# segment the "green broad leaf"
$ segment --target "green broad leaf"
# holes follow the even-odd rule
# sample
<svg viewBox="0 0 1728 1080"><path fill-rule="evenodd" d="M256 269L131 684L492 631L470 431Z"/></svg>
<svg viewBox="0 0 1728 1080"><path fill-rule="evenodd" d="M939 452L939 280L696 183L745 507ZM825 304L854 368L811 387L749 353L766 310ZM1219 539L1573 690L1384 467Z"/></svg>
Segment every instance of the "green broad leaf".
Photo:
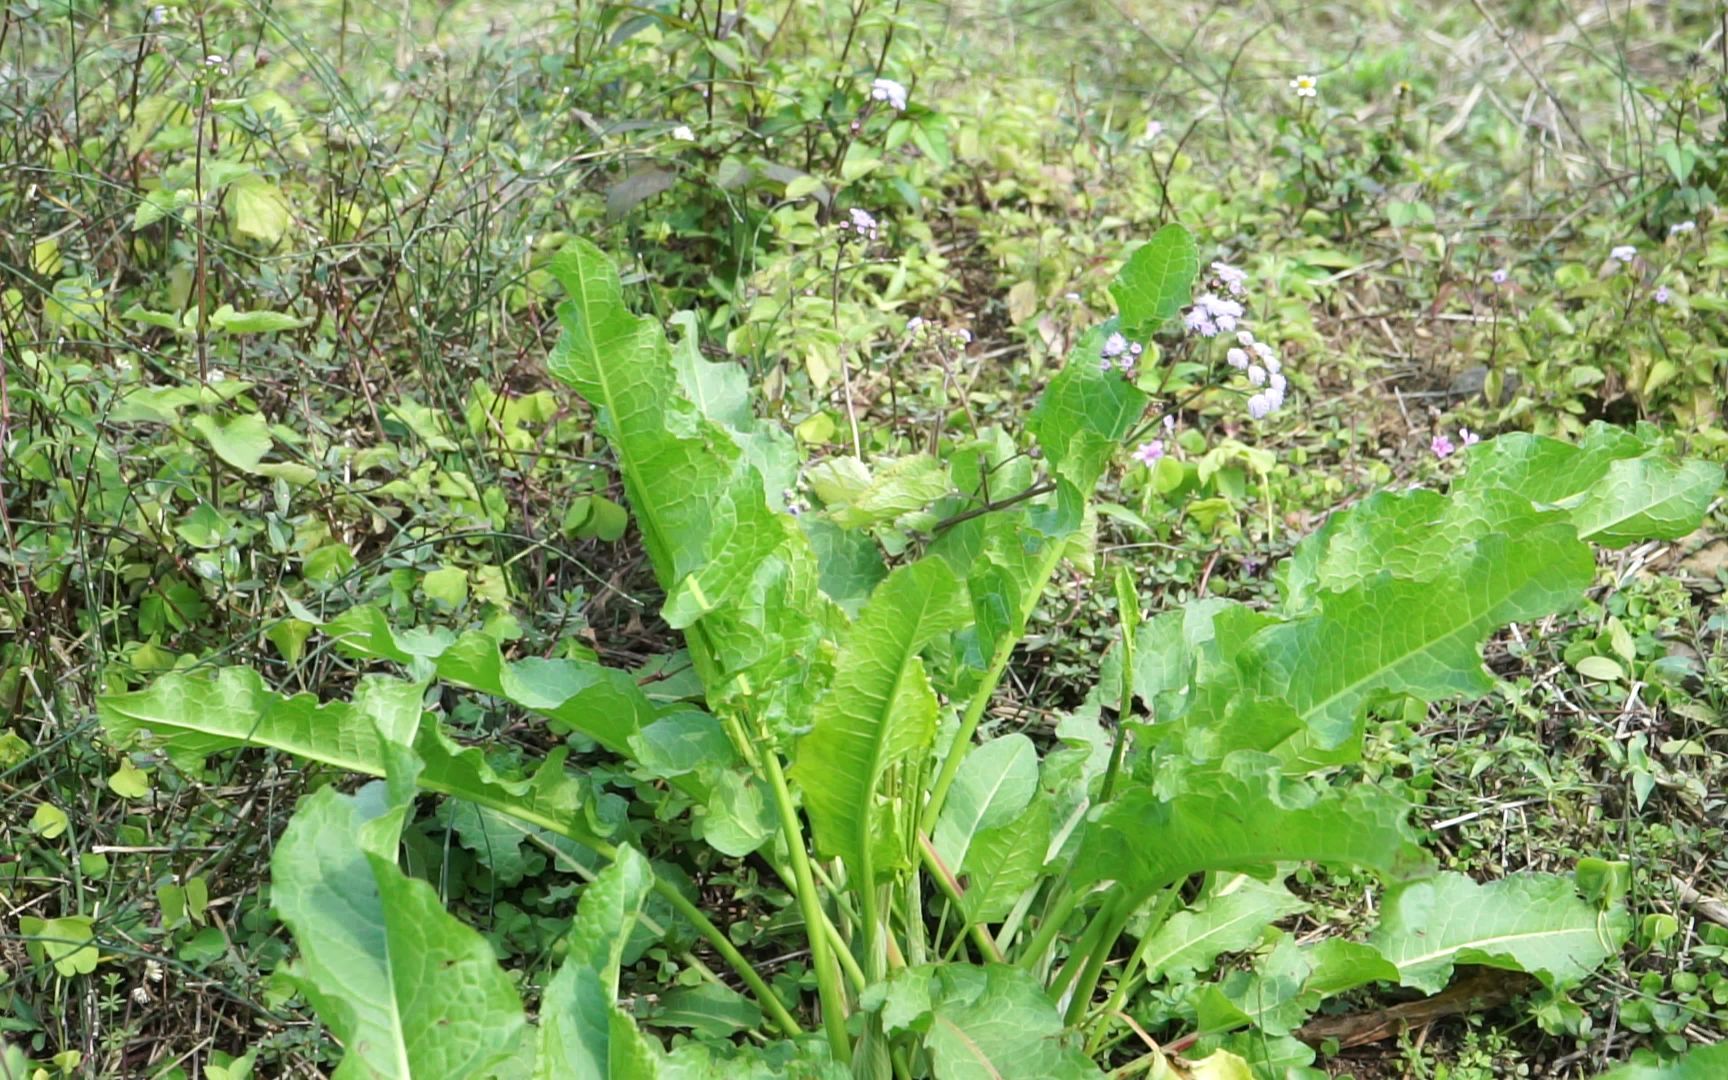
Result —
<svg viewBox="0 0 1728 1080"><path fill-rule="evenodd" d="M636 748L633 741L658 718L658 709L628 673L585 661L535 658L507 661L498 640L477 630L453 638L447 633L394 630L381 608L357 607L343 613L324 627L338 649L349 656L388 660L408 667L427 666L441 680L502 699L545 716L559 725L587 736L616 753L630 757ZM717 769L737 764L729 743L708 742L709 747L726 755L711 762ZM704 789L698 776L691 772L674 780L677 786L696 793Z"/></svg>
<svg viewBox="0 0 1728 1080"><path fill-rule="evenodd" d="M990 923L1002 921L1012 911L1024 893L1042 877L1053 830L1051 808L1047 803L1038 802L1027 806L1019 816L1001 824L984 828L976 834L959 869L962 897L961 908L969 923Z"/></svg>
<svg viewBox="0 0 1728 1080"><path fill-rule="evenodd" d="M1597 421L1577 444L1520 433L1504 435L1471 450L1468 469L1455 487L1463 492L1502 487L1539 506L1560 508L1570 514L1581 538L1614 547L1651 539L1675 539L1694 530L1724 481L1722 466L1699 461L1676 462L1659 455L1653 444L1641 435Z"/></svg>
<svg viewBox="0 0 1728 1080"><path fill-rule="evenodd" d="M1038 784L1038 754L1031 740L1017 732L974 747L959 768L932 837L932 843L943 864L957 873L964 863L973 840L981 831L1001 826L1020 815L1035 794Z"/></svg>
<svg viewBox="0 0 1728 1080"><path fill-rule="evenodd" d="M878 461L873 469L850 457L831 459L813 466L806 472L809 481L836 524L847 529L862 529L894 521L904 515L925 508L951 491L952 485L947 469L929 454L917 454L902 458Z"/></svg>
<svg viewBox="0 0 1728 1080"><path fill-rule="evenodd" d="M901 970L890 981L882 1015L889 1034L908 1029L919 1033L930 1056L935 1080L1095 1080L1102 1075L1066 1031L1054 1005L1029 975L1012 966L929 965Z"/></svg>
<svg viewBox="0 0 1728 1080"><path fill-rule="evenodd" d="M1398 970L1370 946L1332 938L1310 947L1298 946L1292 936L1284 934L1270 953L1261 959L1251 971L1234 971L1199 993L1196 1004L1202 1028L1216 1032L1251 1025L1272 1036L1288 1036L1328 998L1375 981L1397 981Z"/></svg>
<svg viewBox="0 0 1728 1080"><path fill-rule="evenodd" d="M1062 370L1051 381L1033 411L1028 424L1059 484L1057 502L1043 527L1053 533L1066 533L1080 526L1084 503L1125 439L1143 415L1149 398L1118 372L1100 372L1098 359L1107 331L1103 325L1086 332L1072 350Z"/></svg>
<svg viewBox="0 0 1728 1080"><path fill-rule="evenodd" d="M30 819L28 827L31 831L45 840L53 840L64 834L70 824L68 816L62 809L48 802L39 802Z"/></svg>
<svg viewBox="0 0 1728 1080"><path fill-rule="evenodd" d="M456 833L463 847L474 853L476 860L492 874L499 884L506 886L519 884L527 872L528 861L522 847L525 837L518 823L507 815L486 807L460 800L450 800L441 807L443 817Z"/></svg>
<svg viewBox="0 0 1728 1080"><path fill-rule="evenodd" d="M98 716L107 733L120 745L133 745L163 751L182 769L199 769L206 758L219 752L251 746L268 747L357 773L384 776L386 760L383 744L388 740L406 743L413 739L420 722L425 684L370 676L363 678L351 702L320 704L312 694L285 696L269 690L255 670L240 667L219 669L214 677L174 673L161 677L145 689L98 699Z"/></svg>
<svg viewBox="0 0 1728 1080"><path fill-rule="evenodd" d="M207 414L201 414L193 418L191 425L209 444L218 457L232 466L248 474L256 473L263 457L273 447L267 421L260 414L248 413L222 420Z"/></svg>
<svg viewBox="0 0 1728 1080"><path fill-rule="evenodd" d="M1216 766L1189 766L1179 776L1184 789L1166 798L1147 786L1130 789L1104 806L1089 823L1075 861L1071 881L1075 887L1114 879L1144 894L1202 871L1253 871L1291 860L1368 868L1391 880L1404 880L1431 872L1431 865L1406 820L1408 805L1370 785L1318 789L1281 775L1275 758L1238 752Z"/></svg>
<svg viewBox="0 0 1728 1080"><path fill-rule="evenodd" d="M557 308L563 331L548 361L549 370L597 408L599 429L617 456L625 490L653 566L668 597L662 614L672 626L684 630L714 711L747 711L781 735L798 729L833 671L830 643L843 617L820 589L817 559L794 517L773 510L763 472L725 425L710 418L690 398L660 326L627 310L616 268L596 246L577 239L557 253L549 267L569 297Z"/></svg>
<svg viewBox="0 0 1728 1080"><path fill-rule="evenodd" d="M1551 988L1565 988L1578 983L1620 949L1631 933L1631 917L1620 907L1604 911L1580 898L1571 878L1523 872L1482 886L1462 874L1447 873L1402 887L1387 898L1380 925L1368 941L1397 968L1402 983L1434 994L1446 985L1456 963L1476 964L1533 974Z"/></svg>
<svg viewBox="0 0 1728 1080"><path fill-rule="evenodd" d="M527 1026L516 990L483 937L446 912L431 884L402 874L394 858L395 839L412 792L412 768L350 796L325 787L302 801L271 858L273 908L293 934L300 953L289 975L345 1049L343 1075L407 1078L417 1076L486 1077L517 1054Z"/></svg>
<svg viewBox="0 0 1728 1080"><path fill-rule="evenodd" d="M842 857L864 888L872 881L867 869L899 866L906 862L908 839L894 821L895 806L877 800L877 790L890 767L929 751L935 737L937 702L918 654L937 636L953 629L965 614L962 588L946 564L934 558L897 568L877 588L842 643L833 684L817 704L811 731L799 740L791 775L801 786L816 845L826 855Z"/></svg>
<svg viewBox="0 0 1728 1080"><path fill-rule="evenodd" d="M1122 327L1131 337L1143 341L1157 331L1191 301L1193 283L1199 269L1198 253L1192 235L1180 225L1170 224L1161 229L1148 241L1135 250L1110 285L1109 290L1117 304Z"/></svg>
<svg viewBox="0 0 1728 1080"><path fill-rule="evenodd" d="M51 963L59 977L66 978L94 973L101 957L95 943L92 917L79 915L48 919L24 915L19 917L19 932L25 939L27 953L37 963Z"/></svg>
<svg viewBox="0 0 1728 1080"><path fill-rule="evenodd" d="M880 547L869 532L845 529L822 516L807 515L801 519L801 524L817 558L820 568L819 588L851 618L856 618L871 592L888 573Z"/></svg>
<svg viewBox="0 0 1728 1080"><path fill-rule="evenodd" d="M742 858L757 850L779 830L780 824L769 793L762 781L747 769L729 769L714 773L708 797L699 819L701 837L717 850L733 858Z"/></svg>
<svg viewBox="0 0 1728 1080"><path fill-rule="evenodd" d="M1556 521L1513 536L1495 532L1464 546L1450 560L1447 573L1431 580L1400 579L1383 572L1343 592L1320 594L1316 611L1260 629L1238 644L1230 667L1199 683L1185 699L1185 713L1161 733L1165 739L1184 739L1190 750L1214 739L1221 753L1238 747L1274 753L1294 769L1307 770L1356 757L1366 708L1378 700L1401 694L1429 702L1457 695L1480 696L1493 687L1480 655L1481 644L1503 625L1567 610L1578 602L1594 575L1594 556L1568 523Z"/></svg>
<svg viewBox="0 0 1728 1080"><path fill-rule="evenodd" d="M726 1039L740 1032L755 1029L762 1021L761 1009L754 1002L728 987L717 983L705 982L695 986L675 989L662 996L650 1019L655 1026L687 1029L704 1039Z"/></svg>
<svg viewBox="0 0 1728 1080"><path fill-rule="evenodd" d="M698 319L695 313L687 311L674 314L669 322L683 332L672 353L681 387L700 413L727 431L743 453L745 461L761 474L767 503L777 510L783 509L783 492L795 486L800 460L795 440L781 426L758 423L752 408L749 375L737 362L711 362L702 357Z"/></svg>
<svg viewBox="0 0 1728 1080"><path fill-rule="evenodd" d="M631 847L619 846L617 857L583 892L570 933L565 960L543 995L538 1035L539 1047L535 1076L550 1080L567 1077L656 1077L655 1062L660 1052L617 1004L618 977L624 949L649 894L653 877L648 861Z"/></svg>
<svg viewBox="0 0 1728 1080"><path fill-rule="evenodd" d="M1142 961L1148 976L1175 979L1206 969L1223 953L1245 950L1257 943L1270 925L1278 919L1307 909L1308 904L1290 894L1281 880L1266 884L1244 874L1228 879L1198 905L1172 914L1144 946Z"/></svg>
<svg viewBox="0 0 1728 1080"><path fill-rule="evenodd" d="M297 329L306 325L311 320L282 313L266 311L236 311L231 305L223 304L208 317L211 327L223 333L234 334L266 333Z"/></svg>
<svg viewBox="0 0 1728 1080"><path fill-rule="evenodd" d="M229 186L223 201L232 232L235 236L272 249L279 245L292 223L292 215L287 199L278 187L254 172L234 180Z"/></svg>
<svg viewBox="0 0 1728 1080"><path fill-rule="evenodd" d="M1728 1074L1728 1043L1719 1043L1712 1045L1696 1045L1677 1060L1659 1065L1626 1065L1604 1074L1598 1080L1715 1080Z"/></svg>
<svg viewBox="0 0 1728 1080"><path fill-rule="evenodd" d="M422 763L417 782L428 791L454 796L497 810L530 825L593 847L597 831L606 831L594 809L594 794L586 781L564 770L567 747L553 751L530 778L505 778L492 769L479 749L458 747L433 725L421 723L424 684L371 676L363 677L351 702L320 703L310 694L286 696L267 689L256 672L245 668L220 669L213 678L183 674L167 674L142 691L103 697L98 702L98 716L105 730L120 745L136 744L163 750L180 768L195 769L215 753L249 747L269 748L351 772L378 777L387 776L391 745L411 745Z"/></svg>

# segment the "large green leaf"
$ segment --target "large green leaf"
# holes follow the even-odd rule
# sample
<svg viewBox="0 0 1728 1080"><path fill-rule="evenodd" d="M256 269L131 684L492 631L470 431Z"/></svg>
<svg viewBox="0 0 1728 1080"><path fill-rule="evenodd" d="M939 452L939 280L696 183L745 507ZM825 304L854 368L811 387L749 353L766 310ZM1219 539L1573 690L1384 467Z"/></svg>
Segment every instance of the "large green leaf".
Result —
<svg viewBox="0 0 1728 1080"><path fill-rule="evenodd" d="M1015 732L976 747L961 766L932 836L932 844L944 864L957 872L965 861L972 842L981 831L1001 826L1019 815L1031 800L1038 786L1038 754L1030 738Z"/></svg>
<svg viewBox="0 0 1728 1080"><path fill-rule="evenodd" d="M1399 578L1384 570L1341 592L1319 592L1313 611L1256 629L1252 621L1237 624L1235 635L1215 634L1213 650L1231 657L1180 699L1181 714L1159 735L1182 742L1192 752L1214 741L1216 754L1244 748L1275 753L1291 767L1307 769L1355 757L1364 710L1380 698L1402 694L1429 701L1456 695L1479 696L1493 686L1479 655L1482 642L1507 622L1536 618L1574 606L1593 577L1595 560L1567 522L1554 520L1514 537L1497 531L1462 546L1432 579Z"/></svg>
<svg viewBox="0 0 1728 1080"><path fill-rule="evenodd" d="M656 1075L654 1061L659 1048L650 1044L616 1003L619 972L624 949L649 894L654 875L646 859L631 848L621 845L616 859L585 888L570 932L565 960L544 993L539 1024L538 1076L547 1079L570 1077L648 1078Z"/></svg>
<svg viewBox="0 0 1728 1080"><path fill-rule="evenodd" d="M1602 1075L1598 1080L1717 1080L1728 1075L1728 1042L1695 1046L1679 1059L1662 1065L1626 1065Z"/></svg>
<svg viewBox="0 0 1728 1080"><path fill-rule="evenodd" d="M419 1076L497 1077L521 1052L526 1023L516 990L483 937L446 912L431 884L405 876L395 864L394 845L414 780L406 751L393 746L392 781L371 784L352 797L324 787L303 801L271 857L273 907L293 934L300 953L290 976L347 1051L337 1076L408 1078Z"/></svg>
<svg viewBox="0 0 1728 1080"><path fill-rule="evenodd" d="M985 828L976 835L958 872L964 892L961 903L962 911L971 923L999 922L1014 908L1021 897L1042 876L1053 830L1051 806L1041 801L1028 806L1020 815L1004 823Z"/></svg>
<svg viewBox="0 0 1728 1080"><path fill-rule="evenodd" d="M1170 223L1134 251L1110 285L1110 291L1117 304L1122 327L1133 336L1143 339L1160 329L1191 301L1193 283L1199 268L1198 252L1192 236L1180 225Z"/></svg>
<svg viewBox="0 0 1728 1080"><path fill-rule="evenodd" d="M859 529L893 521L905 514L922 509L949 493L952 486L947 469L929 454L917 454L897 459L878 461L873 469L855 458L832 458L807 470L808 479L835 523L847 529Z"/></svg>
<svg viewBox="0 0 1728 1080"><path fill-rule="evenodd" d="M1144 413L1149 398L1120 373L1100 371L1098 359L1107 330L1097 326L1082 336L1071 352L1062 370L1053 378L1033 410L1028 426L1037 441L1057 482L1057 499L1049 511L1033 519L1046 531L1058 535L1080 527L1084 504L1103 472Z"/></svg>
<svg viewBox="0 0 1728 1080"><path fill-rule="evenodd" d="M932 965L901 970L889 984L881 1016L887 1031L914 1030L922 1035L937 1080L1091 1080L1102 1074L1064 1032L1062 1020L1042 988L1025 973L1011 966Z"/></svg>
<svg viewBox="0 0 1728 1080"><path fill-rule="evenodd" d="M1722 466L1700 461L1676 462L1660 455L1653 438L1599 422L1592 425L1577 444L1519 433L1505 435L1471 450L1468 469L1456 487L1466 492L1495 488L1511 491L1535 504L1560 508L1572 518L1582 538L1609 546L1621 546L1649 539L1675 539L1695 529L1723 482Z"/></svg>
<svg viewBox="0 0 1728 1080"><path fill-rule="evenodd" d="M557 310L564 331L548 361L549 370L597 408L599 426L617 456L624 485L667 600L663 613L670 625L684 630L704 678L710 704L720 710L747 709L778 731L794 731L829 678L833 654L827 644L840 620L839 612L820 590L817 560L795 519L772 509L762 473L729 429L692 403L659 325L627 311L617 272L599 248L577 239L559 253L549 266L569 297ZM736 415L736 408L721 401L713 406L716 416ZM699 370L693 379L699 387L708 384Z"/></svg>
<svg viewBox="0 0 1728 1080"><path fill-rule="evenodd" d="M1630 918L1621 907L1603 911L1579 897L1571 878L1523 872L1482 886L1462 874L1448 873L1407 885L1387 897L1380 925L1369 942L1397 967L1402 983L1432 993L1444 988L1456 963L1470 963L1530 973L1554 988L1574 985L1620 949L1630 932Z"/></svg>
<svg viewBox="0 0 1728 1080"><path fill-rule="evenodd" d="M426 790L465 799L583 844L594 844L599 820L587 780L564 769L567 750L557 749L527 778L505 778L494 771L478 748L458 748L434 725L420 721L425 683L368 676L362 679L352 702L319 703L310 693L289 696L267 689L256 671L229 667L210 676L170 673L142 691L103 697L97 704L102 726L120 743L160 747L181 767L196 768L213 753L250 747L268 748L351 772L380 777L388 774L391 744L411 744L423 763L416 780Z"/></svg>
<svg viewBox="0 0 1728 1080"><path fill-rule="evenodd" d="M1306 903L1289 893L1280 880L1266 884L1244 874L1228 880L1198 905L1172 914L1145 944L1141 960L1149 977L1174 978L1205 969L1222 953L1243 950L1257 943L1275 920L1306 909Z"/></svg>
<svg viewBox="0 0 1728 1080"><path fill-rule="evenodd" d="M834 684L819 702L812 728L797 744L797 758L790 774L800 783L818 850L844 859L865 888L869 885L861 869L871 860L879 866L897 866L904 861L906 838L894 828L895 803L878 799L878 787L890 766L929 750L935 735L937 703L918 654L938 635L952 629L964 615L963 593L951 570L938 559L926 559L896 569L874 592L841 647Z"/></svg>
<svg viewBox="0 0 1728 1080"><path fill-rule="evenodd" d="M161 750L183 768L197 768L213 753L251 746L275 748L305 759L372 776L385 775L384 741L412 742L420 723L425 684L371 676L362 679L351 702L320 703L311 693L285 696L267 688L259 674L248 667L221 668L213 675L169 673L140 691L103 696L98 702L98 716L109 735L122 745L142 745Z"/></svg>
<svg viewBox="0 0 1728 1080"><path fill-rule="evenodd" d="M1407 804L1369 785L1317 790L1302 782L1280 776L1274 758L1239 752L1217 766L1188 768L1181 774L1182 791L1164 798L1149 786L1138 786L1113 799L1089 822L1069 879L1075 886L1114 879L1143 894L1206 870L1252 871L1288 861L1323 862L1371 869L1394 881L1427 873L1429 864L1406 820Z"/></svg>

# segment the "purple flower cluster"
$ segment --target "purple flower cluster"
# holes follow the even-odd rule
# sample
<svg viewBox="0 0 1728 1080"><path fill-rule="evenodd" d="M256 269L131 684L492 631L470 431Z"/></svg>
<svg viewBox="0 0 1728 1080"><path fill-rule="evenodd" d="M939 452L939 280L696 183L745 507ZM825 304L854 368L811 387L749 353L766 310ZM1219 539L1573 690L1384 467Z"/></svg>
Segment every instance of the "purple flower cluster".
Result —
<svg viewBox="0 0 1728 1080"><path fill-rule="evenodd" d="M1118 368L1126 377L1133 378L1135 365L1144 350L1142 344L1130 341L1118 331L1113 331L1106 339L1100 349L1100 370L1105 373Z"/></svg>
<svg viewBox="0 0 1728 1080"><path fill-rule="evenodd" d="M1459 443L1455 444L1445 433L1438 433L1431 439L1430 449L1436 458L1443 460L1457 451L1461 447L1468 447L1480 441L1480 436L1466 427L1459 430Z"/></svg>
<svg viewBox="0 0 1728 1080"><path fill-rule="evenodd" d="M839 222L838 227L841 231L855 233L860 239L873 242L879 237L879 223L869 212L859 208L853 208L848 211L848 218Z"/></svg>

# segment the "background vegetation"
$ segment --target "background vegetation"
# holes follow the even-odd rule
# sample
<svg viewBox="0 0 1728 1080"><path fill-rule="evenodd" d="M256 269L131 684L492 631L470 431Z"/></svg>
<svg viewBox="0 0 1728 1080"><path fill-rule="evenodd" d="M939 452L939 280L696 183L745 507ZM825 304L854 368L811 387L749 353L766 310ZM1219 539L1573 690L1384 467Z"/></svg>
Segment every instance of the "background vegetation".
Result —
<svg viewBox="0 0 1728 1080"><path fill-rule="evenodd" d="M398 627L487 629L519 657L596 658L656 680L674 637L594 413L546 374L562 292L549 261L576 236L621 256L633 301L739 368L812 459L904 453L950 425L1017 427L1076 339L1113 309L1106 289L1125 246L1179 220L1202 253L1248 271L1260 334L1281 344L1291 401L1260 423L1228 389L1175 397L1165 459L1149 469L1122 453L1103 482L1097 557L1129 568L1149 614L1199 596L1269 601L1271 565L1334 510L1381 488L1439 484L1459 472L1464 432L1581 436L1593 419L1636 428L1695 458L1728 459L1724 272L1728 272L1727 18L1720 3L913 3L373 4L361 0L143 7L13 0L0 21L0 470L4 565L0 578L0 1023L13 1067L89 1076L325 1075L340 1052L280 971L293 948L271 905L270 855L297 798L341 777L258 752L199 777L102 736L94 703L171 671L243 662L280 689L347 698L364 668L320 629L358 604L380 605ZM1660 1061L1728 1034L1724 707L1728 705L1728 518L1718 497L1702 532L1608 553L1585 607L1499 636L1487 651L1496 691L1469 705L1412 706L1373 730L1361 778L1406 780L1445 867L1488 878L1600 856L1630 861L1631 942L1568 996L1497 1004L1321 1046L1334 1076L1591 1075L1624 1060ZM485 936L520 985L538 986L560 957L583 876L533 844L501 845L463 803L426 803L404 832L405 865ZM1094 689L1096 659L1119 633L1109 575L1062 571L987 714L986 729L1048 739ZM701 901L776 987L809 985L797 911L775 877L694 843L671 809L643 845L682 866ZM629 957L622 988L634 1016L661 1034L727 1038L755 1022L702 983L674 940ZM469 740L534 756L566 739L503 700L449 694L446 716ZM1304 870L1304 939L1371 926L1378 905L1372 878ZM590 776L617 804L641 796L629 772L592 753ZM1140 1016L1178 1039L1177 986ZM785 495L790 504L824 503L807 470ZM905 85L905 109L870 92L883 76ZM1365 994L1349 1011L1371 1016L1395 1003ZM870 214L870 236L837 227Z"/></svg>

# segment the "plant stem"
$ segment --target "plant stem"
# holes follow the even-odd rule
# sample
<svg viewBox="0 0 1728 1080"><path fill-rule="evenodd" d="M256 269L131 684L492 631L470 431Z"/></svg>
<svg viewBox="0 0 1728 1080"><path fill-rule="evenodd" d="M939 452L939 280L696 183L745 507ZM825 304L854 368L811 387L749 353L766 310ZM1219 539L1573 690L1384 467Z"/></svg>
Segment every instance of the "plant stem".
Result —
<svg viewBox="0 0 1728 1080"><path fill-rule="evenodd" d="M972 921L966 916L962 902L962 892L947 867L943 865L929 840L921 834L919 840L922 858L941 890L959 914L965 929L971 936L982 954L994 963L1003 963L1005 958L983 925Z"/></svg>
<svg viewBox="0 0 1728 1080"><path fill-rule="evenodd" d="M1033 580L1024 598L1018 621L1018 632L999 641L986 674L970 700L941 768L920 822L920 832L933 835L939 813L960 766L970 748L972 738L1018 644L1032 610L1054 572L1066 545L1062 539L1049 539Z"/></svg>
<svg viewBox="0 0 1728 1080"><path fill-rule="evenodd" d="M1100 803L1109 801L1124 760L1127 742L1127 724L1131 715L1134 692L1134 637L1130 622L1126 617L1122 617L1122 684L1116 728L1110 758L1100 791Z"/></svg>
<svg viewBox="0 0 1728 1080"><path fill-rule="evenodd" d="M1067 1009L1066 1020L1070 1026L1077 1025L1085 1016L1103 969L1108 961L1116 943L1138 903L1123 893L1107 901L1098 916L1099 932L1097 939L1093 941Z"/></svg>
<svg viewBox="0 0 1728 1080"><path fill-rule="evenodd" d="M1054 886L1060 891L1055 903L1051 905L1032 940L1016 962L1023 969L1030 971L1036 968L1055 941L1069 917L1084 897L1084 893L1067 888L1058 881Z"/></svg>
<svg viewBox="0 0 1728 1080"><path fill-rule="evenodd" d="M846 1029L845 999L838 966L830 950L823 914L802 832L778 753L766 746L762 758L765 773L774 795L795 876L799 904L804 917L826 1033L836 1060L844 1064L851 1061L851 1048Z"/></svg>
<svg viewBox="0 0 1728 1080"><path fill-rule="evenodd" d="M1104 1017L1120 1013L1136 986L1135 976L1149 946L1155 940L1157 931L1162 925L1177 895L1176 887L1170 886L1161 891L1158 902L1136 947L1131 954L1114 990L1103 1011ZM1109 1029L1106 1023L1101 1026L1088 1045L1088 1052L1096 1055Z"/></svg>

